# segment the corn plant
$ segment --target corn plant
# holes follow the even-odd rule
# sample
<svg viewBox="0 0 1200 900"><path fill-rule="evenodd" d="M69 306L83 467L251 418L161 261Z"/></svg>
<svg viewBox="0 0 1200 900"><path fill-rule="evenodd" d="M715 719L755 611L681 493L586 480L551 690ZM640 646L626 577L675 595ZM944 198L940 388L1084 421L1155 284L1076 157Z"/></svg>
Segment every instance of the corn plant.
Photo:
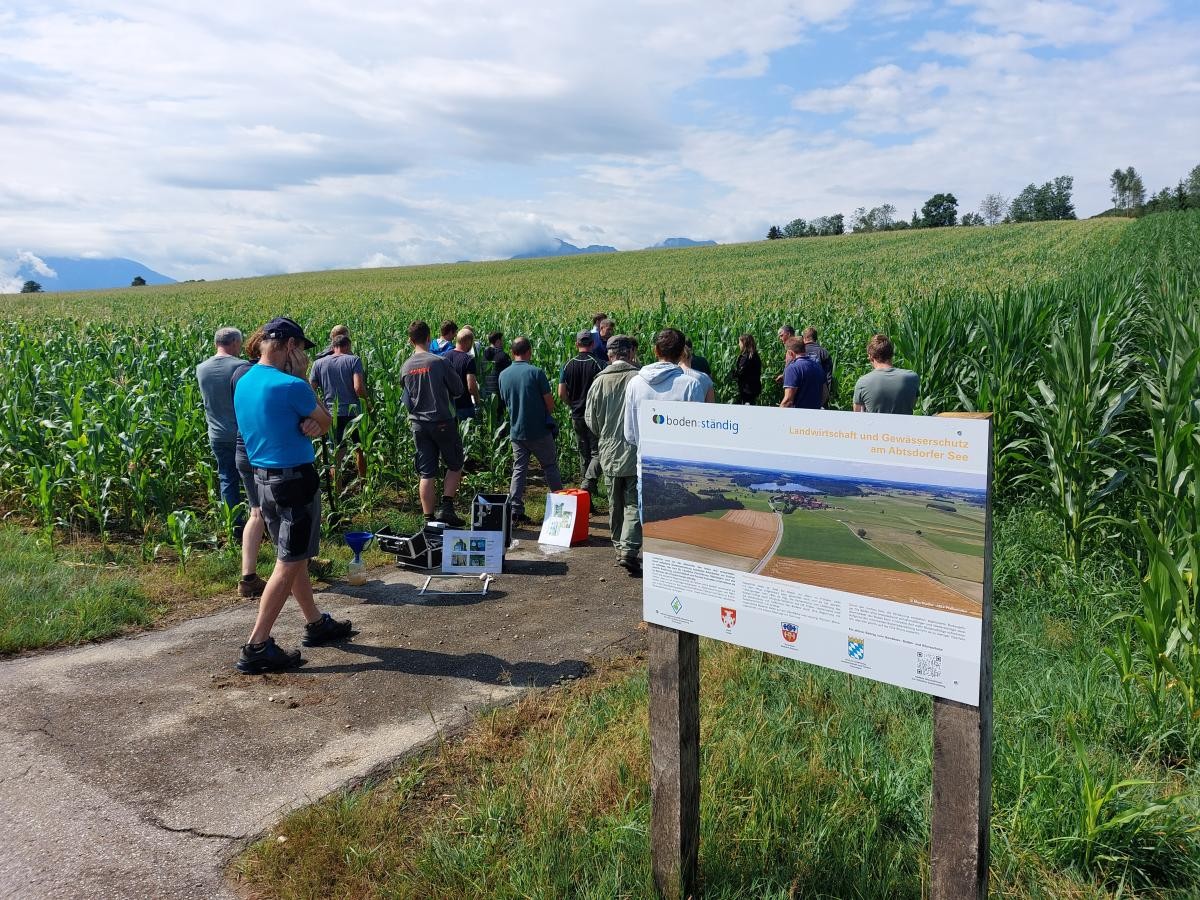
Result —
<svg viewBox="0 0 1200 900"><path fill-rule="evenodd" d="M1131 382L1130 359L1119 339L1130 308L1121 295L1107 294L1108 284L1096 281L1077 293L1066 316L1052 335L1040 365L1042 373L1025 409L1017 410L1015 415L1030 426L1034 435L1018 443L1013 456L1024 470L1014 481L1034 487L1059 522L1066 558L1077 566L1082 561L1086 538L1109 520L1106 502L1128 474L1121 415L1139 388Z"/></svg>
<svg viewBox="0 0 1200 900"><path fill-rule="evenodd" d="M1156 843L1165 836L1161 821L1177 815L1181 795L1149 802L1136 798L1138 789L1154 786L1156 782L1146 779L1118 779L1112 766L1099 776L1093 769L1086 746L1075 728L1068 722L1068 734L1075 751L1078 778L1074 828L1071 834L1055 839L1062 849L1065 858L1077 864L1086 872L1103 868L1126 869L1136 864L1137 857L1146 852L1146 845ZM1171 830L1185 831L1186 825L1175 821Z"/></svg>
<svg viewBox="0 0 1200 900"><path fill-rule="evenodd" d="M1146 386L1141 397L1151 444L1144 453L1145 464L1140 467L1138 481L1146 516L1161 537L1170 543L1185 542L1200 529L1200 423L1200 310L1194 302L1199 291L1189 293L1182 285L1161 294L1155 306L1162 311L1150 327L1151 345L1146 356Z"/></svg>
<svg viewBox="0 0 1200 900"><path fill-rule="evenodd" d="M169 538L176 552L178 565L185 570L193 552L194 534L197 521L195 514L189 510L177 510L168 514L165 524Z"/></svg>
<svg viewBox="0 0 1200 900"><path fill-rule="evenodd" d="M220 530L220 534L224 537L226 546L240 553L240 542L238 538L238 529L247 512L246 503L231 505L223 501L216 503L215 513Z"/></svg>
<svg viewBox="0 0 1200 900"><path fill-rule="evenodd" d="M1120 677L1125 702L1127 725L1135 737L1142 737L1159 746L1163 754L1174 759L1195 760L1200 749L1200 592L1195 575L1200 565L1200 536L1193 535L1187 547L1177 559L1166 544L1146 523L1138 523L1144 550L1149 559L1147 575L1141 584L1141 611L1121 614L1112 621L1120 626L1115 646L1105 651ZM1143 709L1149 716L1144 729L1138 713Z"/></svg>

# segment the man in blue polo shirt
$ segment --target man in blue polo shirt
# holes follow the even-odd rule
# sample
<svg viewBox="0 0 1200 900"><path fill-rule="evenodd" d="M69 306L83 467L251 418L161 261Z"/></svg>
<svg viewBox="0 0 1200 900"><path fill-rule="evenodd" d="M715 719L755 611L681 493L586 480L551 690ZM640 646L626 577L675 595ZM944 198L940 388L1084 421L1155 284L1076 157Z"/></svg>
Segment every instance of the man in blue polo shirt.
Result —
<svg viewBox="0 0 1200 900"><path fill-rule="evenodd" d="M304 646L318 646L352 635L351 622L336 620L316 607L307 565L319 548L321 514L319 484L311 438L327 433L332 420L304 378L308 364L306 350L313 347L298 324L287 318L275 318L264 327L260 361L240 378L234 392L234 408L259 493L262 514L276 547L277 561L261 597L257 619L246 644L242 647L236 669L244 673L281 671L303 663L300 651L283 651L271 636L271 630L289 594L295 597L306 620Z"/></svg>
<svg viewBox="0 0 1200 900"><path fill-rule="evenodd" d="M784 396L780 406L784 408L811 409L819 409L824 401L826 378L824 370L817 360L807 355L804 340L793 337L787 343L787 362L783 377Z"/></svg>

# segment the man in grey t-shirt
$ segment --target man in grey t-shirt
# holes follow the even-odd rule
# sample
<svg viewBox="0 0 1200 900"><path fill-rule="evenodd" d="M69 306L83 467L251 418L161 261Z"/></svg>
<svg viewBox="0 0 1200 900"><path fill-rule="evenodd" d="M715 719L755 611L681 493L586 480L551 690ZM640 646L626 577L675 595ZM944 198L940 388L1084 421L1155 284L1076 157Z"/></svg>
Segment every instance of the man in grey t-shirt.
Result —
<svg viewBox="0 0 1200 900"><path fill-rule="evenodd" d="M335 469L340 468L344 452L344 439L348 424L361 412L367 396L364 367L360 358L351 352L351 341L347 334L338 334L331 339L331 354L316 359L310 370L309 380L314 389L323 400L334 422L330 433L337 451ZM366 462L356 434L353 430L351 442L354 446L358 476L362 480L366 475Z"/></svg>
<svg viewBox="0 0 1200 900"><path fill-rule="evenodd" d="M430 329L424 320L410 323L408 335L415 352L402 365L403 396L416 446L416 467L420 480L419 493L423 512L427 519L436 519L456 528L465 523L454 511L453 500L462 478L464 453L455 415L453 398L463 393L465 387L462 380L447 361L429 351ZM446 471L441 506L436 507L436 483L439 459L445 463Z"/></svg>
<svg viewBox="0 0 1200 900"><path fill-rule="evenodd" d="M215 354L195 368L207 421L209 442L217 464L220 493L223 501L232 508L242 502L241 484L236 464L236 443L238 427L234 412L231 382L232 374L243 362L240 357L243 340L242 331L232 327L222 327L216 331L214 338Z"/></svg>
<svg viewBox="0 0 1200 900"><path fill-rule="evenodd" d="M909 415L913 414L919 390L919 376L913 371L893 367L894 349L889 337L877 333L868 343L867 352L873 370L859 378L855 386L853 398L853 408L855 412L887 413Z"/></svg>

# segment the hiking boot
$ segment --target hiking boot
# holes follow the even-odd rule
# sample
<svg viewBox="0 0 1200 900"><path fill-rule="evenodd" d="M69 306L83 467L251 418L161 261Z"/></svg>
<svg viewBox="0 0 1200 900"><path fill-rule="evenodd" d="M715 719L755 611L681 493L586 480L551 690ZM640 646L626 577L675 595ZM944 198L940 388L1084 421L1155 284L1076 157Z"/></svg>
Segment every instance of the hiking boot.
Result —
<svg viewBox="0 0 1200 900"><path fill-rule="evenodd" d="M273 638L269 637L264 643L257 645L247 644L242 647L236 667L239 672L246 674L253 674L282 671L298 667L304 663L300 651L285 651L277 645Z"/></svg>
<svg viewBox="0 0 1200 900"><path fill-rule="evenodd" d="M255 574L252 579L248 580L244 578L239 581L238 586L238 595L242 598L255 598L260 597L265 589L266 583L262 578Z"/></svg>
<svg viewBox="0 0 1200 900"><path fill-rule="evenodd" d="M465 521L457 515L454 509L452 500L448 498L443 498L442 504L437 514L438 520L453 528L461 528L465 525Z"/></svg>
<svg viewBox="0 0 1200 900"><path fill-rule="evenodd" d="M631 559L627 558L618 561L617 565L626 570L631 577L640 578L643 576L643 571L642 566L639 560L635 558Z"/></svg>
<svg viewBox="0 0 1200 900"><path fill-rule="evenodd" d="M350 620L335 620L327 611L315 622L306 624L302 645L308 647L319 646L349 637L355 633Z"/></svg>

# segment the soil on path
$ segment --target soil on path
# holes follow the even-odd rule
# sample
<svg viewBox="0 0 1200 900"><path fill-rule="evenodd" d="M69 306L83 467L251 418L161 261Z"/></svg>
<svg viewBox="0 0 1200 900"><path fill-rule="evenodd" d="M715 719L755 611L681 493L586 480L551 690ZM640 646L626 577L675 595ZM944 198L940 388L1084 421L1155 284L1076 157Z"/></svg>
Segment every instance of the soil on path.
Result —
<svg viewBox="0 0 1200 900"><path fill-rule="evenodd" d="M371 572L373 580L361 587L338 586L317 596L322 608L351 617L361 633L343 645L305 650L306 666L287 675L241 676L232 667L256 611L253 602L159 631L95 645L0 662L5 698L0 718L0 897L143 897L204 898L232 896L222 871L233 854L290 810L384 767L461 726L482 709L514 699L520 692L586 674L589 659L638 648L642 584L615 567L606 530L594 530L589 545L550 555L539 548L531 531L516 534L522 541L486 596L420 596L424 575L389 567ZM287 606L274 633L284 646L296 646L302 627L293 605Z"/></svg>

